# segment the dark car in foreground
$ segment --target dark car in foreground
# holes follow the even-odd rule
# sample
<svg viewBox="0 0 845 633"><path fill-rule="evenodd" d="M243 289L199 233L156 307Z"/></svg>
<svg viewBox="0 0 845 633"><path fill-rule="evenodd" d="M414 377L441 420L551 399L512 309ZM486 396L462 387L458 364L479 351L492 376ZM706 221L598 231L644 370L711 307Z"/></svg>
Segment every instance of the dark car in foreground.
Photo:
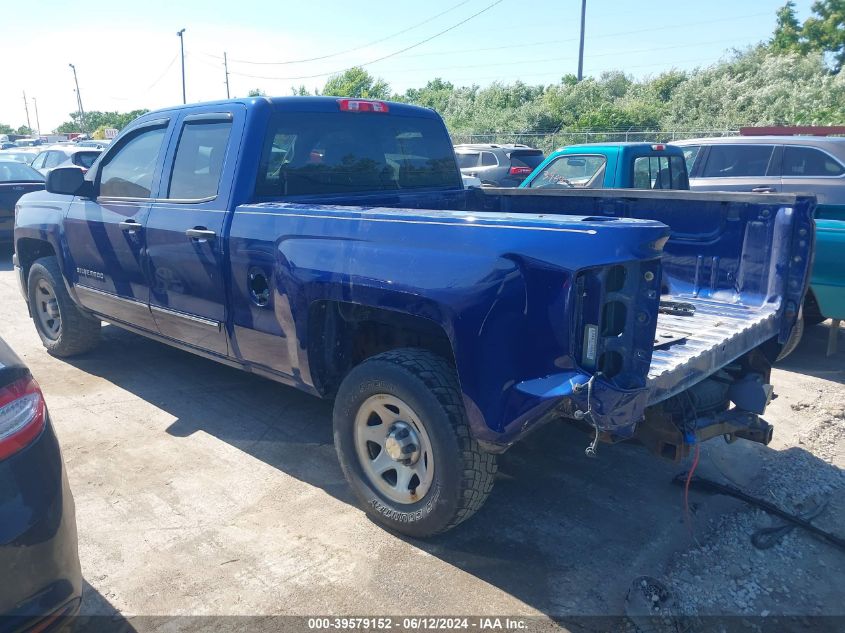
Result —
<svg viewBox="0 0 845 633"><path fill-rule="evenodd" d="M12 239L14 220L14 207L21 196L27 193L44 189L44 178L39 172L25 164L11 160L4 160L0 156L0 244L11 243Z"/></svg>
<svg viewBox="0 0 845 633"><path fill-rule="evenodd" d="M37 631L53 631L61 627L65 618L77 613L81 600L82 581L78 552L74 502L69 487L58 442L52 427L41 390L27 368L4 341L0 338L0 632Z"/></svg>
<svg viewBox="0 0 845 633"><path fill-rule="evenodd" d="M517 187L544 159L543 151L521 144L461 144L455 146L455 153L459 168L464 176L478 177L482 181L482 186L507 187Z"/></svg>

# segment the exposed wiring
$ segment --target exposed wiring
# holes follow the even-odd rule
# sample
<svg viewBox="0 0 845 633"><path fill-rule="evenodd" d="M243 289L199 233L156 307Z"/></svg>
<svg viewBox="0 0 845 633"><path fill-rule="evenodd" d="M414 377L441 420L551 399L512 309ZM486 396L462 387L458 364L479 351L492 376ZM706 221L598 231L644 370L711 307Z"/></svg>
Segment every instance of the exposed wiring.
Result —
<svg viewBox="0 0 845 633"><path fill-rule="evenodd" d="M691 538L693 537L693 529L689 509L688 494L691 480L699 462L700 452L700 443L696 442L693 462L691 468L687 474L684 487L684 520Z"/></svg>

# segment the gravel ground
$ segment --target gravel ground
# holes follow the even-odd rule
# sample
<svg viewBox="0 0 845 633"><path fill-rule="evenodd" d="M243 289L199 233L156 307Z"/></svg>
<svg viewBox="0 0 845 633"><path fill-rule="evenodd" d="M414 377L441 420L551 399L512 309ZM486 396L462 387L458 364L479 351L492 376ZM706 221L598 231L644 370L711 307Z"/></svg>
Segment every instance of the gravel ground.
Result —
<svg viewBox="0 0 845 633"><path fill-rule="evenodd" d="M797 529L769 550L757 550L750 544L751 533L778 521L736 499L690 491L690 522L684 522L682 491L670 481L689 465L666 464L635 445L600 446L596 460L583 456L589 439L566 424L550 424L504 455L492 497L474 518L446 535L426 541L398 538L370 522L354 502L343 479L331 445L331 405L296 391L107 326L98 349L69 362L51 358L42 348L20 298L7 253L0 253L0 334L26 360L43 389L62 448L75 501L85 588L83 615L104 618L106 631L206 631L212 623L184 616L265 615L436 615L517 616L574 630L648 630L641 619L624 619L652 597L652 586L666 588L661 604L669 617L653 631L718 630L707 616L724 615L743 631L782 616L775 631L809 631L807 616L843 616L822 624L845 625L845 553ZM815 524L845 537L845 336L840 332L840 352L831 358L823 355L830 323L808 329L798 350L773 371L777 395L765 418L775 426L774 442L768 447L741 440L729 445L717 439L703 444L698 474L733 484L794 512L828 502Z"/></svg>

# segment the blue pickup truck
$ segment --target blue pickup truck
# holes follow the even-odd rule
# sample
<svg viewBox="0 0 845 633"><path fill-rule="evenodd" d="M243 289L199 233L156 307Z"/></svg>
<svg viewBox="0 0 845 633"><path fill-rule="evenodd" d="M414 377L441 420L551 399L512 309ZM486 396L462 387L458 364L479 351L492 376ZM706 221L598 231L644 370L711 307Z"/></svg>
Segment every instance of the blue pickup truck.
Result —
<svg viewBox="0 0 845 633"><path fill-rule="evenodd" d="M565 419L584 427L587 455L595 455L598 444L635 438L663 457L680 460L696 442L723 435L768 443L773 429L761 417L771 396L770 365L791 335L805 291L813 248L813 197L646 191L464 189L446 127L434 111L409 105L354 99L293 97L248 99L184 106L145 114L124 129L86 174L73 167L52 170L45 191L24 195L17 206L14 261L35 327L49 353L61 357L86 352L96 345L102 321L334 401L334 438L341 465L353 491L371 516L393 530L420 537L451 529L477 511L492 490L497 455L543 423Z"/></svg>

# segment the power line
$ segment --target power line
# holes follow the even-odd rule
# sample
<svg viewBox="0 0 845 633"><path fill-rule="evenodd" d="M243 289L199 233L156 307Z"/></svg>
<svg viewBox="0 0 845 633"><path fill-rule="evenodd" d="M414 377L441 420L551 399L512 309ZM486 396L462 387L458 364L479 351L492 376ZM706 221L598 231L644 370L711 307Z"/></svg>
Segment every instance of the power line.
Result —
<svg viewBox="0 0 845 633"><path fill-rule="evenodd" d="M278 62L254 61L234 59L230 60L233 62L256 65L286 65L324 60L360 50L383 42L427 24L442 16L455 10L468 3L471 0L463 0L463 1L439 13L411 26L376 40L344 50L316 57L294 60L290 60ZM219 56L206 53L202 54L220 59Z"/></svg>
<svg viewBox="0 0 845 633"><path fill-rule="evenodd" d="M459 27L482 14L490 10L505 0L496 0L483 9L471 15L463 20L420 41L401 49L366 62L360 63L338 70L310 75L295 76L289 77L271 77L247 74L230 71L230 74L256 79L273 80L293 80L310 79L329 76L339 74L347 70L352 67L361 67L370 65L396 56L420 46L438 37Z"/></svg>

